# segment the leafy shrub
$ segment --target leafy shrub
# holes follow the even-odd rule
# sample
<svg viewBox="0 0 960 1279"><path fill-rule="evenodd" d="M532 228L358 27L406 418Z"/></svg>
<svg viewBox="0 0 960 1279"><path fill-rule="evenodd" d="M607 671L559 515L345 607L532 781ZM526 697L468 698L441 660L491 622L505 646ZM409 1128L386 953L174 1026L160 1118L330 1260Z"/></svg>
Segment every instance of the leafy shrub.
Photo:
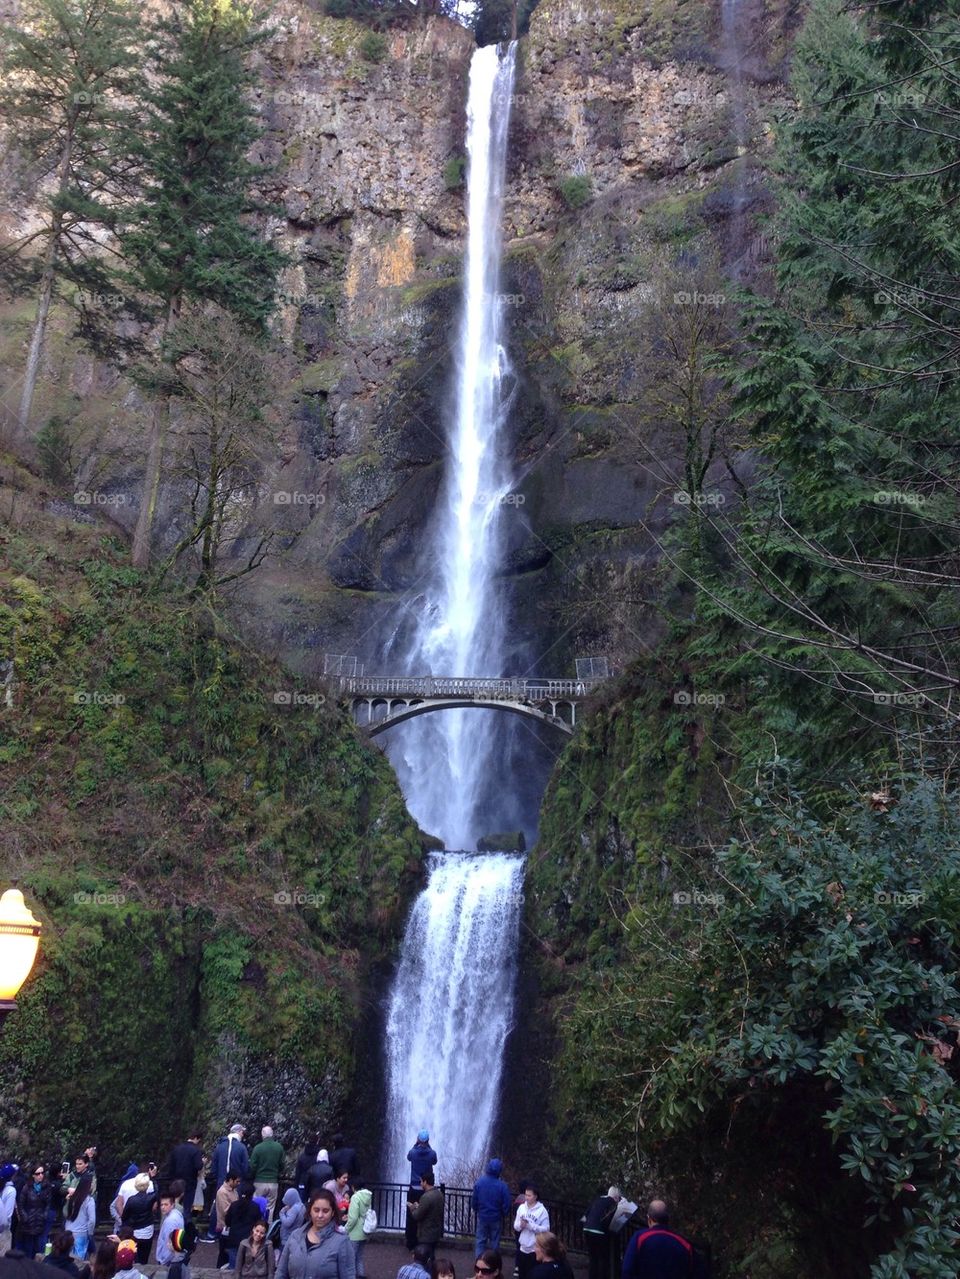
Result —
<svg viewBox="0 0 960 1279"><path fill-rule="evenodd" d="M829 823L812 819L800 805L756 809L761 818L708 863L636 901L629 913L629 948L612 1004L598 977L595 999L584 1000L572 1031L583 1059L602 1047L605 1077L623 1109L642 1106L645 1145L672 1148L710 1132L735 1130L755 1165L766 1159L763 1134L778 1132L772 1167L790 1164L795 1179L781 1191L801 1207L811 1179L819 1182L820 1205L832 1196L837 1216L822 1222L838 1258L855 1234L860 1257L872 1254L874 1279L947 1279L955 1274L960 1212L960 1008L958 920L960 845L956 797L924 781L886 811L854 810ZM651 981L649 938L658 937L656 981ZM642 1100L631 1094L636 1079L643 1079Z"/></svg>
<svg viewBox="0 0 960 1279"><path fill-rule="evenodd" d="M379 32L371 31L365 33L360 39L358 48L361 55L365 60L374 63L379 63L386 57L388 45L386 37Z"/></svg>
<svg viewBox="0 0 960 1279"><path fill-rule="evenodd" d="M571 175L557 181L557 191L567 208L573 210L577 210L589 202L592 197L592 179L587 175Z"/></svg>
<svg viewBox="0 0 960 1279"><path fill-rule="evenodd" d="M44 425L37 434L36 444L41 471L45 478L58 485L66 484L72 472L71 443L66 424L60 416L54 415Z"/></svg>

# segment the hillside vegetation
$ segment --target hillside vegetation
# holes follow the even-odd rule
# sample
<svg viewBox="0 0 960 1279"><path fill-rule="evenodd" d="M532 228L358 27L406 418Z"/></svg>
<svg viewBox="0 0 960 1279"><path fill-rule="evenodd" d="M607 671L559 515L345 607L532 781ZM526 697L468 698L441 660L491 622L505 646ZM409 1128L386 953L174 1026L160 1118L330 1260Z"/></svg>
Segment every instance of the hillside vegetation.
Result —
<svg viewBox="0 0 960 1279"><path fill-rule="evenodd" d="M54 501L44 484L4 457L0 535L0 652L15 670L0 717L0 879L19 881L44 923L39 966L2 1038L3 1122L27 1130L15 1144L56 1152L92 1135L116 1158L162 1148L180 1129L181 1118L208 1120L214 1129L235 1116L278 1120L287 1140L340 1114L357 1068L352 1043L370 960L390 948L419 875L421 845L388 766L319 687L299 687L279 665L247 650L204 601L150 593L106 523Z"/></svg>

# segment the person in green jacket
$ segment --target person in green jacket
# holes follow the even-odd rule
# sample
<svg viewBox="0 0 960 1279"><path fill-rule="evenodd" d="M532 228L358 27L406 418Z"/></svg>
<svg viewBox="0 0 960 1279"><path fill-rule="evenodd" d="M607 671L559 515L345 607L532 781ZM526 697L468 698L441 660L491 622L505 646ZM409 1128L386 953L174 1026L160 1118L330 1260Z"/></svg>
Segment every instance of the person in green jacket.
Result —
<svg viewBox="0 0 960 1279"><path fill-rule="evenodd" d="M357 1279L365 1279L365 1270L363 1256L364 1247L367 1237L362 1228L366 1214L372 1205L372 1191L367 1187L365 1181L356 1181L353 1195L350 1200L346 1223L346 1230L355 1252L355 1266Z"/></svg>
<svg viewBox="0 0 960 1279"><path fill-rule="evenodd" d="M267 1217L268 1223L272 1220L277 1200L279 1184L284 1158L283 1146L274 1137L273 1129L265 1125L261 1130L262 1140L253 1149L250 1159L250 1174L254 1182L254 1194L265 1198L268 1206Z"/></svg>

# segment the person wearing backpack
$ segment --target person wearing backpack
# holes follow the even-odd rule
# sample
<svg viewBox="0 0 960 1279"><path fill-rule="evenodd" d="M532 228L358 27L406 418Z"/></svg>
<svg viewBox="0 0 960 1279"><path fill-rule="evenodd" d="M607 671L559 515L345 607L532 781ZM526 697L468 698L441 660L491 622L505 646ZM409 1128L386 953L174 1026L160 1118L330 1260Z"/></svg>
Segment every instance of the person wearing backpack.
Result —
<svg viewBox="0 0 960 1279"><path fill-rule="evenodd" d="M622 1196L618 1187L610 1186L605 1194L593 1200L586 1212L583 1221L583 1233L589 1260L589 1279L611 1279L614 1236L609 1232Z"/></svg>
<svg viewBox="0 0 960 1279"><path fill-rule="evenodd" d="M356 1184L350 1201L346 1224L346 1231L355 1252L355 1266L357 1279L365 1279L365 1270L363 1257L365 1241L376 1228L376 1216L372 1209L372 1192L361 1179ZM369 1215L372 1214L372 1227Z"/></svg>

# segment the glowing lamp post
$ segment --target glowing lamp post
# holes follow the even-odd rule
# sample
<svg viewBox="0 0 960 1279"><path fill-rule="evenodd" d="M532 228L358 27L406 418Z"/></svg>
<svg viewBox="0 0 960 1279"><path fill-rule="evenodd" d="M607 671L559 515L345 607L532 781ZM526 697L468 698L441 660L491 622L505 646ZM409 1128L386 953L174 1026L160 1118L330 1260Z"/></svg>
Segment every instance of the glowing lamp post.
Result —
<svg viewBox="0 0 960 1279"><path fill-rule="evenodd" d="M0 1025L14 1008L17 994L32 969L38 949L40 924L26 904L22 893L15 887L4 892L0 900Z"/></svg>

